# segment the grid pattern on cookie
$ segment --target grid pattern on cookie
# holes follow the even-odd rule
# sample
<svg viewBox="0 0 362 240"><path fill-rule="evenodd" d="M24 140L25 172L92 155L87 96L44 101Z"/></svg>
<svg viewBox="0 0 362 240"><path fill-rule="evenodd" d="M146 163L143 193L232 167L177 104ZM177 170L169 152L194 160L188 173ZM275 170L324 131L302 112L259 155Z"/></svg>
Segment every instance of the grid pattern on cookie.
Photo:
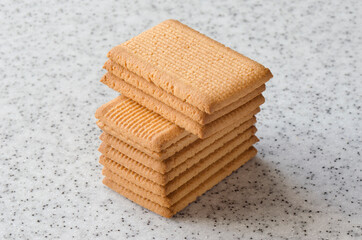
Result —
<svg viewBox="0 0 362 240"><path fill-rule="evenodd" d="M163 69L183 83L191 86L209 97L215 101L221 101L227 98L266 75L269 70L252 60L234 51L177 21L173 20L168 20L146 31L124 43L120 45L125 47L134 54L145 60L149 63L158 68Z"/></svg>
<svg viewBox="0 0 362 240"><path fill-rule="evenodd" d="M175 110L180 112L200 124L207 124L244 104L265 90L265 86L264 84L249 93L245 96L221 109L210 114L207 114L196 107L186 102L185 102L152 83L131 72L122 66L111 60L109 60L104 64L104 68L109 72L103 76L101 82L102 82L113 89L122 93L121 86L123 81L140 90L144 93L153 97L157 100L171 107Z"/></svg>
<svg viewBox="0 0 362 240"><path fill-rule="evenodd" d="M151 140L162 134L162 132L177 130L177 126L155 113L142 106L130 99L123 97L119 97L119 101L110 109L105 113L104 117L115 125L121 129L127 129L127 131L140 138Z"/></svg>

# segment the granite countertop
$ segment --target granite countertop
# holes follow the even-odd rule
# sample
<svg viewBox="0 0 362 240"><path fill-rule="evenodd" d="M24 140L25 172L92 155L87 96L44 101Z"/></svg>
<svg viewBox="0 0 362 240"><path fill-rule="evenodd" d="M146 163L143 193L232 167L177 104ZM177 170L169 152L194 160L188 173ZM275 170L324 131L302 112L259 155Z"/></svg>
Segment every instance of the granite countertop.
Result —
<svg viewBox="0 0 362 240"><path fill-rule="evenodd" d="M151 3L147 1L62 1L54 3L47 1L4 1L0 2L0 74L1 78L0 99L0 239L82 239L123 239L127 238L140 239L362 239L362 118L361 113L362 91L362 42L361 19L362 5L360 1L199 1L161 1ZM107 52L114 46L168 18L177 19L270 68L275 76L267 85L266 100L258 117L259 155L171 219L165 219L127 200L102 185L98 151L100 130L96 127L94 113L98 107L118 94L100 83Z"/></svg>

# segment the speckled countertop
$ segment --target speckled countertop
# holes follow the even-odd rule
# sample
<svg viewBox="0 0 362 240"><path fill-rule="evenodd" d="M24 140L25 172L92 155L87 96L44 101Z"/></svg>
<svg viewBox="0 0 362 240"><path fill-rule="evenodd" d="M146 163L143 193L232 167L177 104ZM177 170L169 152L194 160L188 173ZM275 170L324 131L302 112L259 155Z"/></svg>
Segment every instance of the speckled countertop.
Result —
<svg viewBox="0 0 362 240"><path fill-rule="evenodd" d="M93 239L97 237L106 239L240 239L362 239L362 107L362 66L361 1L248 1L243 3L234 1L169 1L165 2L131 1L122 2L100 1L62 1L54 4L49 1L7 1L0 2L0 74L1 78L0 97L0 239ZM110 48L168 18L177 19L269 67L275 76L268 84L265 96L267 100L258 116L259 155L171 219L165 219L127 200L103 186L101 182L101 167L98 161L99 130L95 123L94 113L97 107L118 95L99 82L103 73L102 66Z"/></svg>

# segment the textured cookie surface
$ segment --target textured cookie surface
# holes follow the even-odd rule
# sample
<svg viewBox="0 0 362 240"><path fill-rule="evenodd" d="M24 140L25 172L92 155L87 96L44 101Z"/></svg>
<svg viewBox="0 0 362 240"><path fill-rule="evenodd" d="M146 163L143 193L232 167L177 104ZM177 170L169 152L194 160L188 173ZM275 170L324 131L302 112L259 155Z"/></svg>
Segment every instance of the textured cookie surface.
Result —
<svg viewBox="0 0 362 240"><path fill-rule="evenodd" d="M116 63L110 60L105 63L104 68L117 77L112 77L111 75L107 78L103 78L102 80L106 85L115 90L120 92L127 91L129 87L121 81L124 81L136 88L149 95L180 112L200 124L204 125L211 122L224 115L241 106L263 92L265 89L265 84L259 87L240 99L217 111L212 114L208 114L202 111L188 103L181 100L175 96L168 93L151 82L148 81Z"/></svg>
<svg viewBox="0 0 362 240"><path fill-rule="evenodd" d="M159 152L186 136L188 133L174 124L165 119L156 113L153 112L135 102L134 101L123 96L120 96L116 98L97 109L95 116L106 124L122 133L122 135L145 147L157 152Z"/></svg>
<svg viewBox="0 0 362 240"><path fill-rule="evenodd" d="M253 157L254 157L256 153L256 149L252 147L248 150L229 163L221 169L199 185L185 196L178 201L170 207L164 207L159 204L148 199L141 195L134 192L129 188L127 188L106 177L103 181L104 184L113 190L140 205L162 216L169 218L175 214L180 211L192 202L196 200L196 198L204 193L240 167Z"/></svg>
<svg viewBox="0 0 362 240"><path fill-rule="evenodd" d="M102 143L99 149L103 156L103 158L107 158L153 181L158 184L163 185L169 182L180 175L180 179L183 173L193 168L193 166L202 162L201 168L211 163L229 152L241 143L246 144L252 144L258 141L256 137L251 138L256 129L253 127L241 134L236 134L238 138L230 139L233 136L229 134L227 136L223 137L222 142L217 142L210 146L205 148L188 158L184 157L182 153L179 157L172 158L168 163L154 161L154 165L160 165L160 168L169 168L167 172L162 173L153 169L154 167L149 163L145 164L139 159L135 160L119 152L110 146L104 143ZM245 142L248 138L249 142ZM104 163L104 159L100 162ZM197 175L197 172L193 173Z"/></svg>
<svg viewBox="0 0 362 240"><path fill-rule="evenodd" d="M207 180L211 176L217 172L235 159L242 153L250 148L251 139L249 141L242 144L237 150L232 152L209 166L189 180L180 186L171 193L167 195L161 195L151 190L143 188L139 185L131 182L109 169L110 172L104 171L103 174L115 182L125 187L130 189L134 192L144 197L165 207L170 207L186 195L203 182Z"/></svg>
<svg viewBox="0 0 362 240"><path fill-rule="evenodd" d="M260 64L234 51L179 22L174 20L167 20L120 45L115 47L108 53L108 57L115 62L158 86L167 92L196 107L205 112L210 114L226 106L242 97L264 83L272 77L272 75L269 70Z"/></svg>
<svg viewBox="0 0 362 240"><path fill-rule="evenodd" d="M123 81L117 81L115 76L108 72L102 79L101 81L112 88L113 88L140 104L154 112L158 113L166 119L170 121L201 138L205 138L233 123L244 117L252 112L255 116L257 110L256 110L265 100L263 96L259 95L252 99L248 102L234 110L206 125L202 125L167 105L127 83Z"/></svg>
<svg viewBox="0 0 362 240"><path fill-rule="evenodd" d="M178 189L193 179L197 178L199 179L206 174L208 176L219 169L220 169L226 164L236 158L245 151L258 141L257 137L253 136L239 144L235 144L227 149L227 153L223 155L218 152L215 154L211 155L211 159L206 158L201 160L201 161L188 169L176 178L167 184L166 185L162 185L151 180L146 176L135 172L128 168L108 158L107 159L103 154L100 158L100 162L103 166L111 171L124 181L132 183L156 195L164 196L168 196L173 193Z"/></svg>
<svg viewBox="0 0 362 240"><path fill-rule="evenodd" d="M185 162L179 163L176 159L175 167L170 170L170 171L163 174L152 169L146 166L140 162L125 155L119 152L110 146L103 143L99 149L105 158L107 158L148 179L156 183L157 184L165 186L166 191L172 191L176 188L184 183L214 162L227 155L241 144L246 144L248 148L258 140L255 136L247 142L244 142L252 135L255 130L251 129L240 134L239 134L234 138L216 149L212 148L206 148L186 160L182 159ZM102 160L100 164L105 164ZM240 149L234 150L239 151ZM122 175L121 171L119 174Z"/></svg>
<svg viewBox="0 0 362 240"><path fill-rule="evenodd" d="M139 150L111 135L104 133L99 137L103 142L125 155L132 159L135 159L140 162L144 165L158 172L162 173L166 173L179 164L183 162L187 159L193 156L206 148L218 148L239 134L244 132L249 128L251 128L249 131L253 134L256 132L256 128L251 126L256 123L256 118L252 117L244 123L232 125L221 131L205 139L199 139L191 144L184 148L180 151L173 155L166 154L167 157L163 158L158 158L160 157L155 158Z"/></svg>
<svg viewBox="0 0 362 240"><path fill-rule="evenodd" d="M97 121L97 125L107 134L117 139L117 143L115 144L120 144L120 142L123 142L157 159L164 159L174 154L192 143L198 139L195 135L191 134L187 134L186 130L185 132L186 136L177 141L169 146L167 148L160 151L155 151L147 147L143 146L131 139L124 136L123 133L116 128L114 129L100 121Z"/></svg>

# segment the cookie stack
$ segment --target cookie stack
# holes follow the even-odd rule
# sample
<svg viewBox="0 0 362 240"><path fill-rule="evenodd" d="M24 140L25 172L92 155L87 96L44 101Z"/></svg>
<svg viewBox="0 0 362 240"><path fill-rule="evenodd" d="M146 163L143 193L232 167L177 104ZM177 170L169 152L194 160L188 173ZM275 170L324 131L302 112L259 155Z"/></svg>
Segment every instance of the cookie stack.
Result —
<svg viewBox="0 0 362 240"><path fill-rule="evenodd" d="M171 217L253 157L257 151L252 145L258 141L255 132L256 115L260 110L259 106L265 101L261 94L265 89L265 84L272 76L269 70L261 65L175 20L168 20L113 48L108 54L109 59L103 67L108 71L100 82L123 94L104 105L96 111L97 124L103 131L101 137L102 143L99 149L101 153L100 162L103 166L104 184L131 200L165 217Z"/></svg>

